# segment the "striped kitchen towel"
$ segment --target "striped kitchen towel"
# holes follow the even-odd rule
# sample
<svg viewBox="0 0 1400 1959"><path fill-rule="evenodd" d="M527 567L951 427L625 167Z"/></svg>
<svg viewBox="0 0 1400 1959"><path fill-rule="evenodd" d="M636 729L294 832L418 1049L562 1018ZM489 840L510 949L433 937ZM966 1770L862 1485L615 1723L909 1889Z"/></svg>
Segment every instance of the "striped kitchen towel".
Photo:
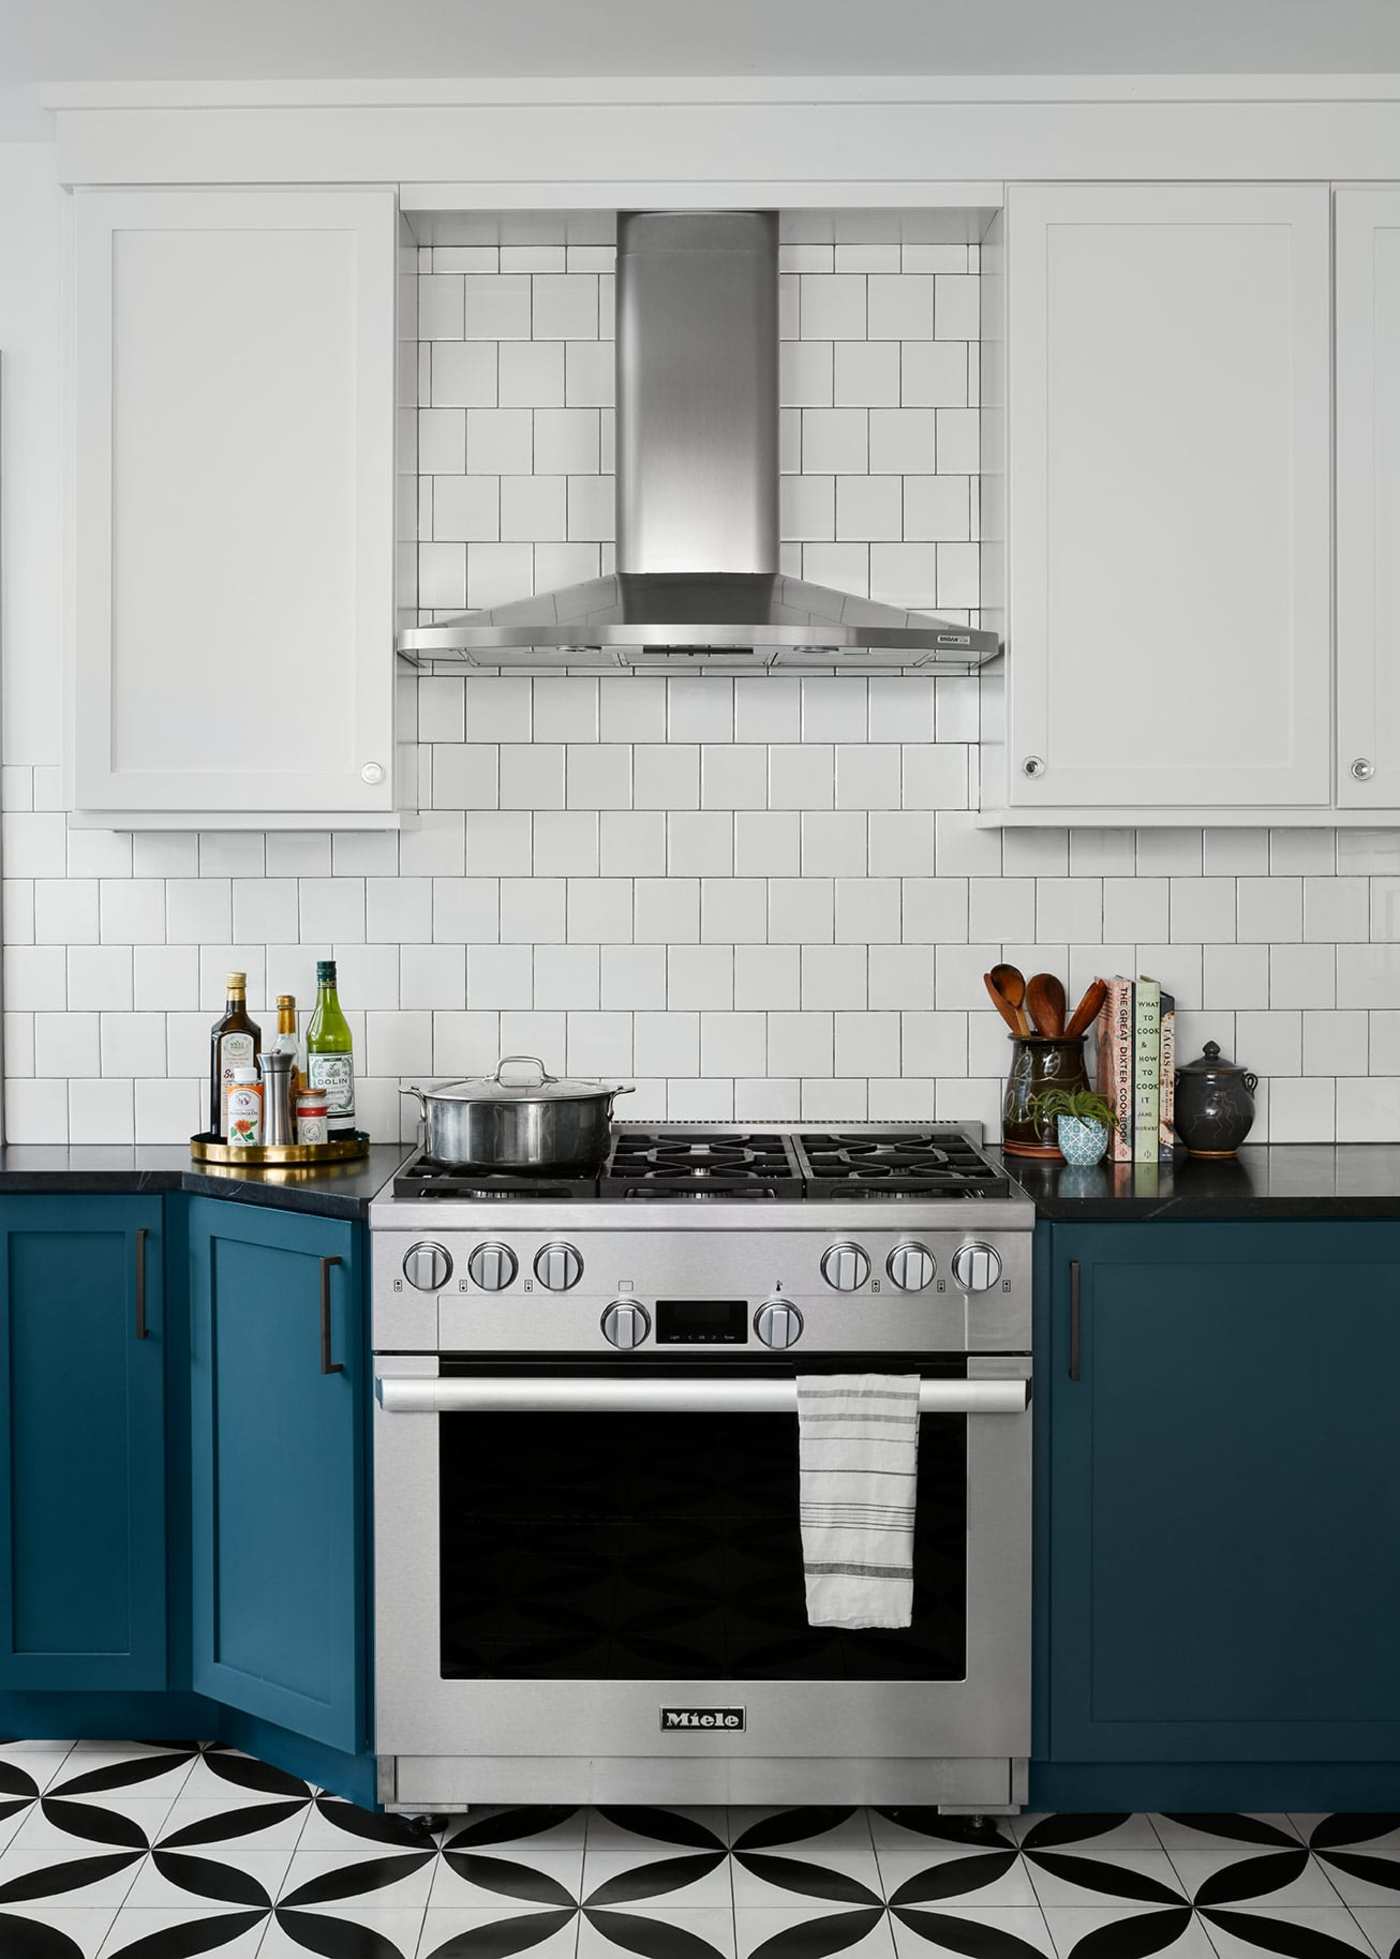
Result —
<svg viewBox="0 0 1400 1959"><path fill-rule="evenodd" d="M910 1626L912 1614L913 1560L919 1421L919 1377L859 1374L798 1377L800 1510L809 1624L845 1628Z"/></svg>

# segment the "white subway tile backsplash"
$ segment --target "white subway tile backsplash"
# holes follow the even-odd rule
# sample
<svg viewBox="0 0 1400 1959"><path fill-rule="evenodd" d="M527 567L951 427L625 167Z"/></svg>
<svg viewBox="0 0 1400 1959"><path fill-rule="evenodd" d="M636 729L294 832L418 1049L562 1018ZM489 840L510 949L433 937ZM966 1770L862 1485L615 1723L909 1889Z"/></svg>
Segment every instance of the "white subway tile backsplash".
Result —
<svg viewBox="0 0 1400 1959"><path fill-rule="evenodd" d="M128 946L74 946L69 949L66 1000L70 1009L131 1009L133 1000L132 949ZM14 1004L23 1006L24 1001L16 1000Z"/></svg>
<svg viewBox="0 0 1400 1959"><path fill-rule="evenodd" d="M560 876L589 877L597 875L600 867L599 815L585 808L560 811L536 810L533 821L533 868L536 876Z"/></svg>
<svg viewBox="0 0 1400 1959"><path fill-rule="evenodd" d="M862 342L843 341L834 345L833 402L836 407L897 407L900 402L900 349L896 339ZM785 529L785 536L795 534Z"/></svg>
<svg viewBox="0 0 1400 1959"><path fill-rule="evenodd" d="M732 873L734 856L733 817L725 811L675 811L667 819L668 854L667 869L670 874L685 877L727 877Z"/></svg>
<svg viewBox="0 0 1400 1959"><path fill-rule="evenodd" d="M933 472L935 466L935 411L914 407L872 408L869 414L869 466L872 474ZM804 448L804 469L809 467Z"/></svg>
<svg viewBox="0 0 1400 1959"><path fill-rule="evenodd" d="M52 758L11 761L2 773L8 1124L13 1141L179 1141L199 1122L208 1037L230 965L246 968L256 1016L285 988L309 1005L317 954L334 955L360 1050L361 1112L380 1135L412 1134L413 1112L396 1094L402 1075L485 1073L510 1049L540 1052L552 1067L637 1082L627 1114L722 1119L982 1118L996 1131L1008 1046L980 977L1000 956L1063 973L1074 992L1101 970L1153 971L1176 993L1184 1059L1212 1037L1263 1076L1256 1133L1279 1141L1400 1135L1400 845L1394 833L1259 828L980 830L972 813L982 697L975 677L717 674L680 668L663 674L404 673L397 689L408 739L418 738L419 806L398 833L68 833ZM611 221L486 213L469 243L424 249L416 294L420 348L404 440L418 445L416 574L425 615L518 599L613 570L615 424ZM779 294L783 572L914 608L979 618L979 250L827 234L789 216Z"/></svg>

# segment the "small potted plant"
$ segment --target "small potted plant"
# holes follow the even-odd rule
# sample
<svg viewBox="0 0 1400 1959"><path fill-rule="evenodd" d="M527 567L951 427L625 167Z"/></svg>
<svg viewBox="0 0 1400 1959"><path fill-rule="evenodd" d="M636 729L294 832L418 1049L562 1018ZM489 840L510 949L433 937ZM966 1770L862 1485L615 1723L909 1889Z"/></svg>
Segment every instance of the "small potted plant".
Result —
<svg viewBox="0 0 1400 1959"><path fill-rule="evenodd" d="M1038 1094L1031 1103L1037 1119L1055 1120L1058 1146L1067 1164L1088 1168L1098 1164L1106 1151L1110 1133L1116 1124L1116 1113L1102 1095L1090 1089L1055 1087Z"/></svg>

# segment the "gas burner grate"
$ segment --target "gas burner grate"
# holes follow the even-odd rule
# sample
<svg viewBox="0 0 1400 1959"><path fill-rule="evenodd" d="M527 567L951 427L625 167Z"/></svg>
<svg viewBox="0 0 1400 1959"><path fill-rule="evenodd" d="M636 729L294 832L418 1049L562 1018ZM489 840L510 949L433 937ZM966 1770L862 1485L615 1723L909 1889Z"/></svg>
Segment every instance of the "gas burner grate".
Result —
<svg viewBox="0 0 1400 1959"><path fill-rule="evenodd" d="M796 1158L785 1137L775 1132L741 1131L719 1134L678 1129L615 1131L613 1149L600 1184L601 1197L703 1200L721 1198L802 1198L804 1188Z"/></svg>
<svg viewBox="0 0 1400 1959"><path fill-rule="evenodd" d="M798 1138L799 1154L811 1197L869 1197L914 1196L984 1198L1008 1195L1011 1180L996 1169L958 1131L929 1129L880 1132L802 1132Z"/></svg>
<svg viewBox="0 0 1400 1959"><path fill-rule="evenodd" d="M421 1152L402 1167L393 1180L393 1194L396 1198L437 1199L568 1201L598 1196L597 1175L575 1176L547 1170L533 1171L517 1169L494 1170L444 1164Z"/></svg>

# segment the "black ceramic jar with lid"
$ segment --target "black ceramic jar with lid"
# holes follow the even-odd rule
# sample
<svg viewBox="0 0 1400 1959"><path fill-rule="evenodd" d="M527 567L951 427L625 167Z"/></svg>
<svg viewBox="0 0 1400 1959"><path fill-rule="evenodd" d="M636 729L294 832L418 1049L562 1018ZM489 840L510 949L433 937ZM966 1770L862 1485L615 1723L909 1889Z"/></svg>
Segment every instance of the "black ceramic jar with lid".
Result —
<svg viewBox="0 0 1400 1959"><path fill-rule="evenodd" d="M1177 1136L1192 1157L1225 1158L1233 1156L1250 1131L1255 1117L1254 1092L1258 1085L1258 1076L1221 1055L1218 1043L1206 1042L1201 1057L1179 1069L1176 1075L1174 1123Z"/></svg>

